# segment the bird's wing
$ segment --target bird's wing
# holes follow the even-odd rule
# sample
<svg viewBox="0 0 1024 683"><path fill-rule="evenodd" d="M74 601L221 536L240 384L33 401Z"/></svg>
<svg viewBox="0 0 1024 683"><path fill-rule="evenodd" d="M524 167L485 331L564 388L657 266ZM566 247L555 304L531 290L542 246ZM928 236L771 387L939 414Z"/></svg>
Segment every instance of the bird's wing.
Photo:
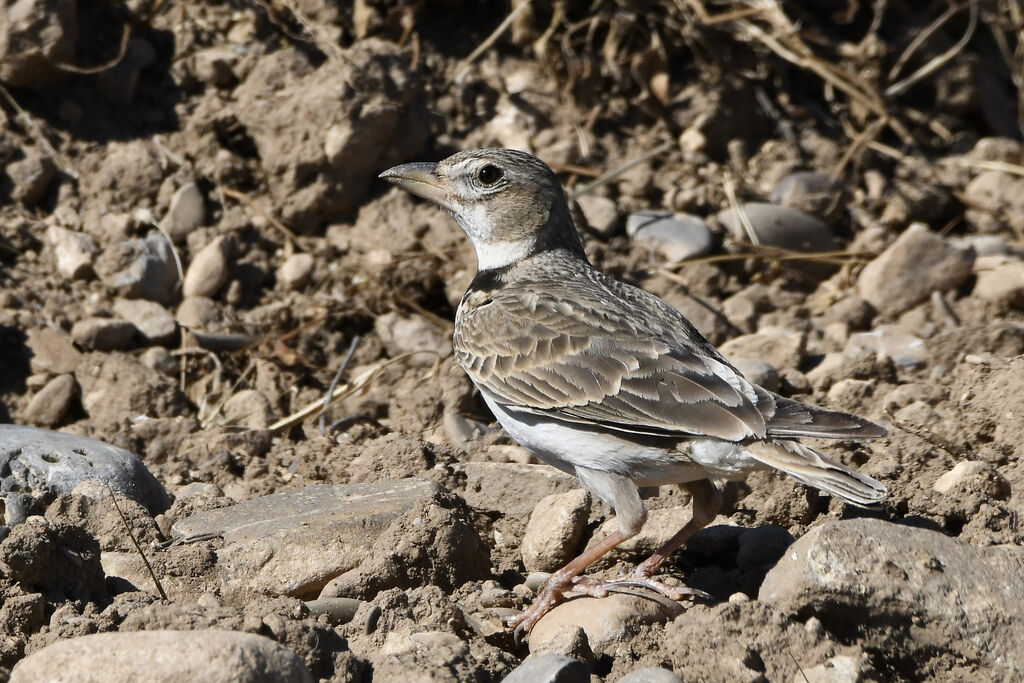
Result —
<svg viewBox="0 0 1024 683"><path fill-rule="evenodd" d="M641 434L680 436L702 435L737 441L766 436L765 416L774 413L774 398L765 391L758 391L716 352L679 313L653 295L602 276L582 287L565 277L501 288L464 303L457 322L454 341L457 358L475 383L504 405L514 409Z"/></svg>

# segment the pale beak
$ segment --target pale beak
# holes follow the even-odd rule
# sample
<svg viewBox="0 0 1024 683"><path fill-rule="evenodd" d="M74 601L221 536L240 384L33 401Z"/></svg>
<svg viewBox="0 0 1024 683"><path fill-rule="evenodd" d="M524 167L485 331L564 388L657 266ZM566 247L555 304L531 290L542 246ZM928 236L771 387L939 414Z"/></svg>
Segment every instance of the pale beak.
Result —
<svg viewBox="0 0 1024 683"><path fill-rule="evenodd" d="M378 177L396 185L411 193L434 202L445 208L449 208L448 193L435 173L437 164L429 162L416 162L396 166L381 173Z"/></svg>

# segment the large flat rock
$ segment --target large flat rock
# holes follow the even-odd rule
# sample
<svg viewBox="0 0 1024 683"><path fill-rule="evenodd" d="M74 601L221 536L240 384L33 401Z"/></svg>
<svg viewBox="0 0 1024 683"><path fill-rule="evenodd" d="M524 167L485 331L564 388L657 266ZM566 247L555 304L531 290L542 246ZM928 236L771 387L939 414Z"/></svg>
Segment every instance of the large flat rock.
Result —
<svg viewBox="0 0 1024 683"><path fill-rule="evenodd" d="M819 618L829 632L841 635L875 631L886 638L905 638L905 647L922 650L906 654L926 658L941 650L1000 672L995 678L1024 676L1024 587L1024 550L1017 547L978 547L965 544L937 532L898 525L879 520L861 519L826 524L811 531L792 545L766 577L758 598L789 614Z"/></svg>

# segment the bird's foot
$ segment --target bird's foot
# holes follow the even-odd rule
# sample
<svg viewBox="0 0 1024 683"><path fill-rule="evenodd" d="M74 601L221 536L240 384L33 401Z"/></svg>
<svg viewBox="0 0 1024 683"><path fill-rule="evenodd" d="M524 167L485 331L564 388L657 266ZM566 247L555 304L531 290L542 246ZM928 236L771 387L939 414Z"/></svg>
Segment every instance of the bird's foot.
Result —
<svg viewBox="0 0 1024 683"><path fill-rule="evenodd" d="M573 583L572 592L581 593L597 598L606 597L612 589L628 587L639 588L646 588L675 601L679 601L687 597L709 600L713 599L711 595L703 591L683 585L673 586L654 579L641 570L635 568L632 572L620 576L614 579L601 579L590 577L580 577Z"/></svg>
<svg viewBox="0 0 1024 683"><path fill-rule="evenodd" d="M555 572L550 577L529 607L522 613L508 620L507 625L514 628L514 640L518 644L528 635L543 616L565 599L565 593L570 590L573 584L571 576L564 575L560 572Z"/></svg>

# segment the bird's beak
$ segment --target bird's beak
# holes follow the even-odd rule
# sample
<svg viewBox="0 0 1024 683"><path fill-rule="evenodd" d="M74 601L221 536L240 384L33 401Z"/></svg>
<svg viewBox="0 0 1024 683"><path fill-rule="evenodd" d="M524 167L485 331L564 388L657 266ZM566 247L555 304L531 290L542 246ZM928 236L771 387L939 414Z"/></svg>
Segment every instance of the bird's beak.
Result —
<svg viewBox="0 0 1024 683"><path fill-rule="evenodd" d="M387 170L380 174L379 178L386 180L416 195L434 202L445 208L449 208L448 194L441 181L435 173L437 163L425 162L417 162L396 166Z"/></svg>

